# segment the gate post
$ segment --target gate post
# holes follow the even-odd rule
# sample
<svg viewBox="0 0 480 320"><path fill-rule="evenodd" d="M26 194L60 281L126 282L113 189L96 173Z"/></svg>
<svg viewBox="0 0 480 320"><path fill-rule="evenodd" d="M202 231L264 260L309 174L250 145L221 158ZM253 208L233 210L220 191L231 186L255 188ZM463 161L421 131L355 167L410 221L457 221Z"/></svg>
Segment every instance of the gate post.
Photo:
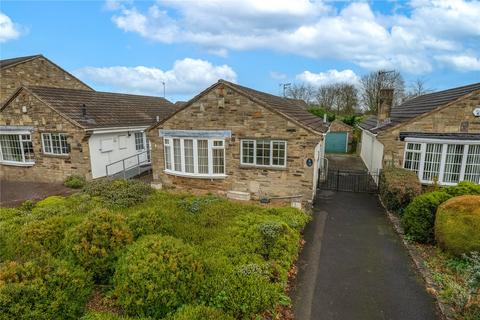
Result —
<svg viewBox="0 0 480 320"><path fill-rule="evenodd" d="M340 170L338 168L337 170L337 174L336 187L336 191L339 191L339 179L340 173L339 175Z"/></svg>

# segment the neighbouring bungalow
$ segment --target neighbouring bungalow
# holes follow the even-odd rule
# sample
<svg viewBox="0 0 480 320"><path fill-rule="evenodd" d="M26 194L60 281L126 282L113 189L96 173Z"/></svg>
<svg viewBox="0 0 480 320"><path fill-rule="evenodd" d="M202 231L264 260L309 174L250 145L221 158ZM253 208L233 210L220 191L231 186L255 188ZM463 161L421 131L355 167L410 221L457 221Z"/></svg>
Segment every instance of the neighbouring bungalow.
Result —
<svg viewBox="0 0 480 320"><path fill-rule="evenodd" d="M329 132L326 136L325 145L325 153L347 153L352 151L352 147L354 135L354 128L340 120L334 120L330 125Z"/></svg>
<svg viewBox="0 0 480 320"><path fill-rule="evenodd" d="M153 186L207 191L223 194L236 199L247 200L251 199L267 201L275 199L292 202L295 206L311 202L315 194L318 170L324 151L323 139L328 127L321 118L315 116L306 111L305 105L296 100L284 98L258 91L223 80L219 81L186 103L171 116L151 127L149 131L149 138L152 144Z"/></svg>
<svg viewBox="0 0 480 320"><path fill-rule="evenodd" d="M391 108L393 94L392 90L382 90L378 115L370 117L360 124L362 131L361 156L367 167L372 174L376 174L384 167L392 165L415 171L423 184L437 183L441 185L454 185L463 180L480 183L480 82L469 85L427 94L411 99L396 107Z"/></svg>
<svg viewBox="0 0 480 320"><path fill-rule="evenodd" d="M0 179L47 182L62 182L68 175L78 174L89 179L115 174L121 172L129 176L149 167L150 160L149 145L145 132L148 127L173 113L179 106L174 105L164 98L94 91L83 83L42 56L0 60L3 103L0 107ZM10 90L17 84L21 84L14 91ZM4 94L11 94L4 100Z"/></svg>

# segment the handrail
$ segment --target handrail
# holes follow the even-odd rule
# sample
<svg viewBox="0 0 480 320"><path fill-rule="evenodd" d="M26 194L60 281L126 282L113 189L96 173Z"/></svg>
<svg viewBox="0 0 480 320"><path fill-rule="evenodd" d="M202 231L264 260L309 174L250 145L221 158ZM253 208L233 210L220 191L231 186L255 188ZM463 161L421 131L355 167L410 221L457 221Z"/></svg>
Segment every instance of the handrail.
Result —
<svg viewBox="0 0 480 320"><path fill-rule="evenodd" d="M151 162L149 154L149 150L146 150L141 152L125 158L111 163L106 165L105 170L106 168L106 177L117 174L121 172L123 172L123 176L125 180L126 178L126 170L129 169L137 167L139 168L139 174L141 173L140 170L140 166L143 164L147 164ZM118 164L118 163L122 163L122 170L119 171L111 174L109 174L108 169L112 166ZM126 167L125 162L130 159L132 159L133 158L137 158L136 164ZM145 154L146 156L144 160L140 161L140 156L142 155Z"/></svg>

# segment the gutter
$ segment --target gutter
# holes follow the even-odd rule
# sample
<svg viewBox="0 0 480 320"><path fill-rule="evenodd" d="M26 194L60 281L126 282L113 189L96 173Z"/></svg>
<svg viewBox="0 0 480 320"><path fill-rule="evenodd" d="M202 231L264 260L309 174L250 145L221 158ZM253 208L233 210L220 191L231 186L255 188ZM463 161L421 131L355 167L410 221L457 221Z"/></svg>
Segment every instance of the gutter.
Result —
<svg viewBox="0 0 480 320"><path fill-rule="evenodd" d="M146 130L149 126L129 126L125 127L116 127L96 128L90 128L85 130L86 132L90 132L93 134L114 133L118 132L131 131L142 131Z"/></svg>

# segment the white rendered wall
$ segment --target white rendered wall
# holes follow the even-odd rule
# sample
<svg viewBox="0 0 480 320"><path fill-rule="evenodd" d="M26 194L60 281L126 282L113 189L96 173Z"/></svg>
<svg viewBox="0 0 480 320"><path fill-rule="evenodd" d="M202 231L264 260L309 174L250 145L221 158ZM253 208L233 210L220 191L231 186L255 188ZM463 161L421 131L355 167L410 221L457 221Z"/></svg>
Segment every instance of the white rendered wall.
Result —
<svg viewBox="0 0 480 320"><path fill-rule="evenodd" d="M383 144L378 141L375 136L370 134L365 131L362 131L361 150L360 156L368 169L370 173L377 174L382 169L383 151L384 149Z"/></svg>

